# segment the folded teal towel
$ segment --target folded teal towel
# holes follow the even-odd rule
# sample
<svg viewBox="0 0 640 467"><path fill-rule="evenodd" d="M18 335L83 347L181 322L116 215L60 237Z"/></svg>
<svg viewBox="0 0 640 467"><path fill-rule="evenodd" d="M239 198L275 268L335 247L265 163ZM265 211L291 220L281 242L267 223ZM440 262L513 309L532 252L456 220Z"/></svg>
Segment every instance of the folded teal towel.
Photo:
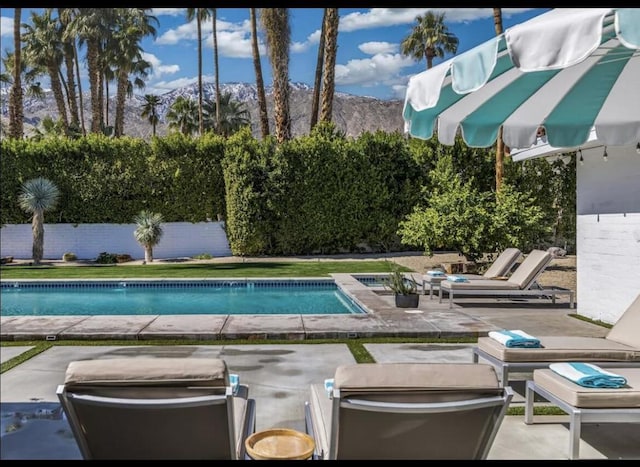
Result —
<svg viewBox="0 0 640 467"><path fill-rule="evenodd" d="M505 346L511 348L536 348L541 347L540 340L528 334L521 330L502 330L498 331L490 331L488 334L489 337L501 343Z"/></svg>
<svg viewBox="0 0 640 467"><path fill-rule="evenodd" d="M592 388L621 388L627 384L627 380L623 376L609 372L595 365L587 363L571 362L565 362L550 364L549 369L581 386Z"/></svg>
<svg viewBox="0 0 640 467"><path fill-rule="evenodd" d="M468 278L467 280L464 276L452 275L447 275L447 280L453 282L468 282Z"/></svg>

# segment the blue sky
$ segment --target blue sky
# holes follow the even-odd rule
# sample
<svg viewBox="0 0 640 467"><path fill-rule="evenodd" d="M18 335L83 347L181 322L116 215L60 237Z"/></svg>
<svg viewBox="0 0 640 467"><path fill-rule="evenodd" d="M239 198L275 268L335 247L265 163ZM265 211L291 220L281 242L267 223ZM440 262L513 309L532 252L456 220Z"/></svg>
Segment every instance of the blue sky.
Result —
<svg viewBox="0 0 640 467"><path fill-rule="evenodd" d="M416 16L429 10L422 8L339 8L340 22L336 68L336 91L364 96L372 96L384 99L403 98L408 78L426 68L426 61L419 62L400 54L400 44L416 24ZM144 90L136 92L143 94L150 93L159 95L185 85L197 82L197 34L195 22L186 22L186 9L155 8L152 12L159 20L158 33L155 39L147 37L142 44L146 58L154 67ZM220 83L239 82L256 83L251 51L249 8L219 8L217 14ZM323 10L319 8L290 8L291 35L290 64L290 80L313 85ZM492 8L438 8L433 11L445 12L448 29L459 38L459 54L495 36ZM202 24L203 46L203 80L213 82L213 46L211 20ZM4 51L13 49L12 33L14 9L4 7L0 12L0 47L4 57ZM503 23L505 29L543 13L549 9L503 8ZM260 46L265 86L272 84L271 69L262 36ZM22 8L22 22L29 22L32 9ZM41 83L46 87L48 82L44 78ZM83 83L83 89L88 89L88 84Z"/></svg>

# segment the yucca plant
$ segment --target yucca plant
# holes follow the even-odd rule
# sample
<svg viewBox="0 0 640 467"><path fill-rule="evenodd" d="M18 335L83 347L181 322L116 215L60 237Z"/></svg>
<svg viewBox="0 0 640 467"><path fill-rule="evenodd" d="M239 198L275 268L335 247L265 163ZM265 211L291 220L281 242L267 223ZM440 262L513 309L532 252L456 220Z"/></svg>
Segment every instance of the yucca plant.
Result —
<svg viewBox="0 0 640 467"><path fill-rule="evenodd" d="M29 180L23 183L18 197L19 206L24 210L32 214L32 228L33 236L32 257L34 265L39 265L43 258L44 250L44 212L54 208L59 198L60 194L59 190L53 182L43 177L39 177Z"/></svg>
<svg viewBox="0 0 640 467"><path fill-rule="evenodd" d="M134 221L137 225L134 234L136 241L144 247L145 255L145 264L153 261L153 247L158 244L163 234L163 230L161 225L164 221L161 214L143 210L134 217Z"/></svg>

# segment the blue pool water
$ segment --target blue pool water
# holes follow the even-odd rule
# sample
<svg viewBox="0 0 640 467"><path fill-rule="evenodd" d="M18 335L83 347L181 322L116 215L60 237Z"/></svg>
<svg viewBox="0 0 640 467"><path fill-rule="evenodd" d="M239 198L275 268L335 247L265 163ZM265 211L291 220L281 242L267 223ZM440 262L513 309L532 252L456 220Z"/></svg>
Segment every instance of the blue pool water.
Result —
<svg viewBox="0 0 640 467"><path fill-rule="evenodd" d="M336 286L332 280L301 280L289 281L275 280L227 281L217 280L195 281L109 281L36 283L13 281L1 285L1 316L83 315L168 315L191 314L227 314L232 315L255 314L356 314L365 312Z"/></svg>

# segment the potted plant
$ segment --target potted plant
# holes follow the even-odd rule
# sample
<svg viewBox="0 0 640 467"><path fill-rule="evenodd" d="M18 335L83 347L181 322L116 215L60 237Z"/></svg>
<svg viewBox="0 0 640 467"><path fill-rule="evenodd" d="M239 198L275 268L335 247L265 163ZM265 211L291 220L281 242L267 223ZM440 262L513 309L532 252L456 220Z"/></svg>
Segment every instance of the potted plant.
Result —
<svg viewBox="0 0 640 467"><path fill-rule="evenodd" d="M417 291L417 285L412 279L406 278L403 272L398 267L394 267L392 271L384 281L384 287L390 289L394 294L396 307L407 308L414 308L418 306L419 300L419 295Z"/></svg>

